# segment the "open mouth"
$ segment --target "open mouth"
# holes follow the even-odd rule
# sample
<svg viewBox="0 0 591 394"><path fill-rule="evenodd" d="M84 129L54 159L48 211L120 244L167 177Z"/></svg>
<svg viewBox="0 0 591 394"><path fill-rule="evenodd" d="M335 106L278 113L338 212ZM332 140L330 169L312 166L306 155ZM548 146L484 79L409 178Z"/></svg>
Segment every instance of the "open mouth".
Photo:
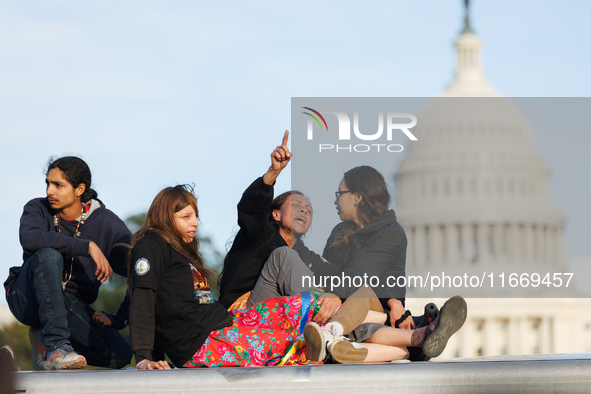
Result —
<svg viewBox="0 0 591 394"><path fill-rule="evenodd" d="M301 225L305 225L306 223L306 219L303 217L299 216L295 218L295 221L301 224Z"/></svg>

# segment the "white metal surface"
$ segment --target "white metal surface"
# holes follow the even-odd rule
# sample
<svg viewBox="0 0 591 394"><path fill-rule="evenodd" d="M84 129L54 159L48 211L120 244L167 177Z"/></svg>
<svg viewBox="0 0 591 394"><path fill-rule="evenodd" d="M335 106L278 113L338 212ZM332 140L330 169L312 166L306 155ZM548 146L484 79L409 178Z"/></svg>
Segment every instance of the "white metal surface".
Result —
<svg viewBox="0 0 591 394"><path fill-rule="evenodd" d="M28 393L218 393L226 392L239 393L280 393L285 392L326 393L372 393L376 392L417 393L557 393L578 393L591 392L591 354L571 354L516 357L497 357L417 363L399 363L249 368L221 368L190 370L182 369L168 371L106 370L55 371L39 372L20 372L15 375L15 387L18 391Z"/></svg>

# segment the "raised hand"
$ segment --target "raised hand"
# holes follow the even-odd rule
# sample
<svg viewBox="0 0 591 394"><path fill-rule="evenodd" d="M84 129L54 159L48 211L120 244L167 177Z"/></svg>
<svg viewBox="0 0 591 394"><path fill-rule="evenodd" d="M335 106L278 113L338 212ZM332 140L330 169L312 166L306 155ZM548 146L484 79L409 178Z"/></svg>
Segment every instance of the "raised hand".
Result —
<svg viewBox="0 0 591 394"><path fill-rule="evenodd" d="M273 184L278 176L281 172L287 165L291 159L292 155L287 146L288 139L290 131L286 130L283 137L282 144L276 147L274 151L271 154L271 165L264 176L263 180L266 184L271 185Z"/></svg>

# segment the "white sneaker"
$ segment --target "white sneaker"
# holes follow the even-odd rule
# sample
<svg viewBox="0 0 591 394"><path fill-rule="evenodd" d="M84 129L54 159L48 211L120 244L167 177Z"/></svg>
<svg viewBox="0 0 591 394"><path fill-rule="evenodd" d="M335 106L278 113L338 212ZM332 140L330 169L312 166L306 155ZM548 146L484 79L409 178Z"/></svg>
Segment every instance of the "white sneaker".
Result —
<svg viewBox="0 0 591 394"><path fill-rule="evenodd" d="M327 356L327 347L328 343L333 341L334 339L333 333L329 330L322 328L317 324L313 322L309 322L304 329L304 337L306 341L306 359L313 361L324 361Z"/></svg>
<svg viewBox="0 0 591 394"><path fill-rule="evenodd" d="M357 343L350 341L346 338L335 341L328 345L328 350L332 360L340 364L355 363L362 363L366 358L368 354L368 349Z"/></svg>
<svg viewBox="0 0 591 394"><path fill-rule="evenodd" d="M364 361L367 355L367 349L355 343L351 342L342 336L339 336L333 328L321 327L313 322L309 322L304 329L304 337L306 341L306 359L313 361L324 361L327 357L327 349L334 362L341 363L354 363Z"/></svg>

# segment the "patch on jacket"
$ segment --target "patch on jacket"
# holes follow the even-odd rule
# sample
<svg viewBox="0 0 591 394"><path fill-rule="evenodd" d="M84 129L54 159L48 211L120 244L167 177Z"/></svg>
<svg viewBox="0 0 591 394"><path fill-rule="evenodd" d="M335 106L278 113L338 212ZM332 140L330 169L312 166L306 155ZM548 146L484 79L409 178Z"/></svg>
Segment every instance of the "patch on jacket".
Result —
<svg viewBox="0 0 591 394"><path fill-rule="evenodd" d="M144 258L141 258L136 261L135 266L135 271L138 276L141 276L147 273L150 269L150 264L148 260Z"/></svg>

